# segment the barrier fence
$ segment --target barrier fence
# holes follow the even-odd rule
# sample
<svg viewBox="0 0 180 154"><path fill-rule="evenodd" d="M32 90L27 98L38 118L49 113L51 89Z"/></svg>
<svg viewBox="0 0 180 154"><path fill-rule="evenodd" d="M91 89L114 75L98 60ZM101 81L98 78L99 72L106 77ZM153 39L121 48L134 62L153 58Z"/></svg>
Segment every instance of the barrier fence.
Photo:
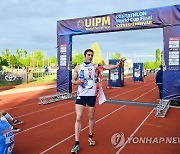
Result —
<svg viewBox="0 0 180 154"><path fill-rule="evenodd" d="M47 81L56 80L57 76L56 70L51 70L47 72L43 71L44 70L28 71L30 72L23 71L19 71L15 70L15 71L8 72L4 71L0 71L0 83L6 84L11 83L16 83L18 84L23 83L27 83L35 81L40 81L45 80Z"/></svg>

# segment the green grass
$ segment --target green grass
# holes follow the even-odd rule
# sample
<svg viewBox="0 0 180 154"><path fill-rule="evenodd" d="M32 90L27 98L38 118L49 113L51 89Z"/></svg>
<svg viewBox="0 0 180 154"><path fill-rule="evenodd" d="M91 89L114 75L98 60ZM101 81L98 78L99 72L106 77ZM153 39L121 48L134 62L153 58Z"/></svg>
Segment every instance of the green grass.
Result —
<svg viewBox="0 0 180 154"><path fill-rule="evenodd" d="M44 75L43 77L35 78L35 80L29 83L36 83L47 82L51 82L56 81L56 74L52 75Z"/></svg>
<svg viewBox="0 0 180 154"><path fill-rule="evenodd" d="M0 81L0 86L10 86L22 84L21 82L5 82L1 83Z"/></svg>
<svg viewBox="0 0 180 154"><path fill-rule="evenodd" d="M46 83L51 82L55 82L56 80L56 74L52 75L45 75L42 77L35 78L34 80L28 83L29 84L30 84L33 83L31 84L36 83L44 83L45 82ZM18 82L0 82L0 86L10 86L23 84L27 84L25 81L24 83Z"/></svg>

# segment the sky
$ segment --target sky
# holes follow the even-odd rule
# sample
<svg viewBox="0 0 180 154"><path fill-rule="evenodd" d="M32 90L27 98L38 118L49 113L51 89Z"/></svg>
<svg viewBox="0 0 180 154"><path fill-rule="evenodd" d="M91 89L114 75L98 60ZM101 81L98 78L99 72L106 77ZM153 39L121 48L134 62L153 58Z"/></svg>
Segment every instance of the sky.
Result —
<svg viewBox="0 0 180 154"><path fill-rule="evenodd" d="M57 51L56 47L57 41L56 37L57 27L57 21L62 20L93 16L101 15L145 9L160 7L179 4L180 0L45 0L0 0L0 55L6 49L10 49L11 53L15 53L16 49L20 49L27 50L29 54L32 50L39 50L43 51L46 57L55 56ZM109 56L115 53L119 52L128 58L130 57L139 60L151 59L155 53L156 48L163 50L163 33L162 29L158 29L154 29L130 31L120 32L104 33L83 35L79 35L73 36L73 48L76 52L81 53L87 48L90 48L91 44L95 42L98 42L104 58L106 57L107 53L109 53Z"/></svg>

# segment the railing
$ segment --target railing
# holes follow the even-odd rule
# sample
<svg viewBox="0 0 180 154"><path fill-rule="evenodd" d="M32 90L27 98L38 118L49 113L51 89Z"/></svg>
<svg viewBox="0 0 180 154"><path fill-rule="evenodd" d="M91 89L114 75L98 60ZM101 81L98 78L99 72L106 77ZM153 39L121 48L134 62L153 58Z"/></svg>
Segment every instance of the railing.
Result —
<svg viewBox="0 0 180 154"><path fill-rule="evenodd" d="M15 82L20 83L28 83L34 81L44 80L48 81L52 80L56 80L57 76L57 72L56 69L51 70L47 71L44 71L44 69L32 70L28 72L26 72L26 70L15 69L12 71L8 71L10 72L4 71L0 71L0 83L14 83L12 82L17 83Z"/></svg>
<svg viewBox="0 0 180 154"><path fill-rule="evenodd" d="M77 96L77 92L74 92L70 93L59 93L52 95L45 96L39 97L40 102L37 104L41 105L44 105L60 101L68 99L75 98Z"/></svg>

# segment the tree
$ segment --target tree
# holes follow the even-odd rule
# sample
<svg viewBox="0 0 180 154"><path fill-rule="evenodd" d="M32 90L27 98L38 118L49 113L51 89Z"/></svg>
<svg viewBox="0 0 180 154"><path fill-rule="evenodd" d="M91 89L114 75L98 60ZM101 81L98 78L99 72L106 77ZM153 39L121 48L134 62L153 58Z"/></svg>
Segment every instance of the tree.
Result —
<svg viewBox="0 0 180 154"><path fill-rule="evenodd" d="M149 62L150 61L146 61L145 63L144 61L144 65L146 69L155 69L159 67L159 63L155 61Z"/></svg>
<svg viewBox="0 0 180 154"><path fill-rule="evenodd" d="M11 65L10 62L10 54L11 56L10 51L9 49L4 49L6 50L2 52L2 58L7 61L9 66Z"/></svg>
<svg viewBox="0 0 180 154"><path fill-rule="evenodd" d="M22 49L16 49L16 54L17 64L18 66L16 67L22 67L23 66L22 53L23 55Z"/></svg>
<svg viewBox="0 0 180 154"><path fill-rule="evenodd" d="M31 58L31 56L30 55L26 55L23 60L23 66L28 67L30 66Z"/></svg>
<svg viewBox="0 0 180 154"><path fill-rule="evenodd" d="M0 55L0 66L8 66L8 61L2 57Z"/></svg>
<svg viewBox="0 0 180 154"><path fill-rule="evenodd" d="M0 72L2 69L2 60L3 60L1 56L0 58Z"/></svg>
<svg viewBox="0 0 180 154"><path fill-rule="evenodd" d="M164 51L161 51L161 64L165 63L164 62Z"/></svg>
<svg viewBox="0 0 180 154"><path fill-rule="evenodd" d="M53 66L51 65L56 66L57 66L57 57L55 56L51 57L48 59L48 61L49 65Z"/></svg>
<svg viewBox="0 0 180 154"><path fill-rule="evenodd" d="M34 50L33 59L34 62L36 67L40 67L40 68L44 67L44 61L43 63L44 57L44 55L42 51L38 50L37 50L35 52Z"/></svg>
<svg viewBox="0 0 180 154"><path fill-rule="evenodd" d="M162 59L161 54L162 56L160 49L156 49L156 62L161 62Z"/></svg>
<svg viewBox="0 0 180 154"><path fill-rule="evenodd" d="M156 65L158 65L158 66L163 63L164 60L163 55L164 57L164 52L162 51L159 50L161 49L156 49Z"/></svg>
<svg viewBox="0 0 180 154"><path fill-rule="evenodd" d="M73 51L72 56L72 68L73 68L77 65L82 64L84 60L84 55L81 53L77 54L79 53L76 53L76 51Z"/></svg>
<svg viewBox="0 0 180 154"><path fill-rule="evenodd" d="M96 42L92 44L91 47L91 48L94 52L93 63L104 64L105 63L103 58L102 57L102 52L98 43Z"/></svg>
<svg viewBox="0 0 180 154"><path fill-rule="evenodd" d="M16 56L12 54L11 56L10 54L10 67L16 67L16 69L19 65L18 61Z"/></svg>
<svg viewBox="0 0 180 154"><path fill-rule="evenodd" d="M122 57L120 53L116 53L110 57L112 58L110 59L121 59Z"/></svg>

